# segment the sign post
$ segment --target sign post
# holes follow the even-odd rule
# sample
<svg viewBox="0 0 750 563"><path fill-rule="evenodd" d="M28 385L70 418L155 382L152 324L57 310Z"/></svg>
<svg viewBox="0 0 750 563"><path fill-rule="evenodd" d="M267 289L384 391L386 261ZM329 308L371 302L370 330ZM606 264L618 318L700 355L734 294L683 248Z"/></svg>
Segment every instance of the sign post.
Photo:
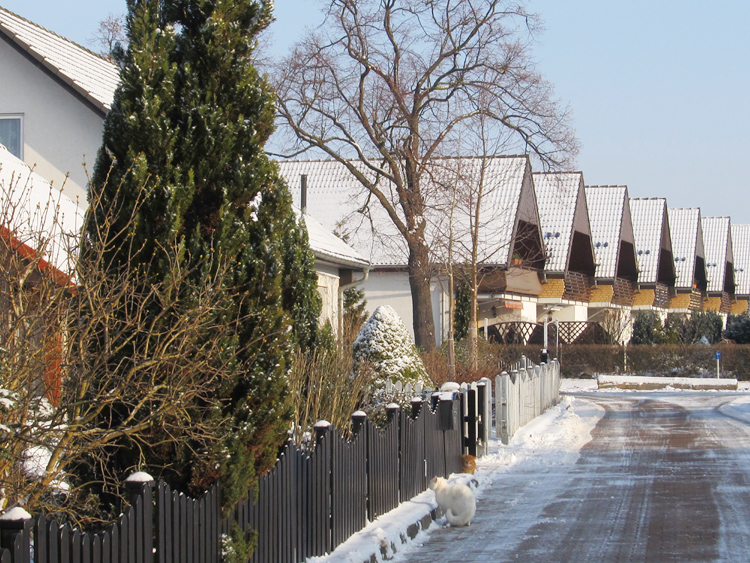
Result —
<svg viewBox="0 0 750 563"><path fill-rule="evenodd" d="M715 351L716 367L717 379L721 378L720 377L720 368L721 352L719 351Z"/></svg>

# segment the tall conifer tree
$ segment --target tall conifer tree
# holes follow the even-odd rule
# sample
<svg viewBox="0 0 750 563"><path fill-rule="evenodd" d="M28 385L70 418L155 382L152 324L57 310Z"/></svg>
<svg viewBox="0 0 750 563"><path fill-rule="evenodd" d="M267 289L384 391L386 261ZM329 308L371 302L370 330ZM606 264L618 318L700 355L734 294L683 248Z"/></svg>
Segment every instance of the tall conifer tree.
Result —
<svg viewBox="0 0 750 563"><path fill-rule="evenodd" d="M290 412L285 395L285 372L292 345L313 346L320 306L312 260L304 224L296 223L288 191L262 149L273 128L274 111L273 96L265 80L251 64L256 34L272 22L272 3L259 0L129 0L128 32L129 46L123 57L123 81L105 125L104 142L97 161L92 190L111 194L112 204L126 216L130 199L141 196L145 185L148 203L133 225L123 232L138 250L137 259L122 256L123 271L146 263L155 278L168 275L167 260L175 256L187 267L197 267L196 276L210 275L216 263L229 260L233 278L226 281L226 303L220 314L224 323L238 323L237 337L224 343L234 373L223 388L215 390L225 422L214 450L197 461L178 446L147 452L147 464L168 467L177 486L190 469L193 487L200 489L221 476L226 505L246 494L257 472L271 468L288 427ZM184 287L184 299L191 299L190 287ZM197 410L204 417L209 409Z"/></svg>

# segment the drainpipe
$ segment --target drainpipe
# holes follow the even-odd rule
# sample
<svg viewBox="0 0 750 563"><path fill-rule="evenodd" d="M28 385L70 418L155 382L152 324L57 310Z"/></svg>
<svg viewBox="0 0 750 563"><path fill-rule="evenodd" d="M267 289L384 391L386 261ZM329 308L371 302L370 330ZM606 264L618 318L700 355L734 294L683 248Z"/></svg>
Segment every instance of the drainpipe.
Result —
<svg viewBox="0 0 750 563"><path fill-rule="evenodd" d="M338 333L340 339L343 335L343 323L344 291L366 282L369 276L370 267L364 267L364 274L362 278L353 282L339 287L338 290Z"/></svg>

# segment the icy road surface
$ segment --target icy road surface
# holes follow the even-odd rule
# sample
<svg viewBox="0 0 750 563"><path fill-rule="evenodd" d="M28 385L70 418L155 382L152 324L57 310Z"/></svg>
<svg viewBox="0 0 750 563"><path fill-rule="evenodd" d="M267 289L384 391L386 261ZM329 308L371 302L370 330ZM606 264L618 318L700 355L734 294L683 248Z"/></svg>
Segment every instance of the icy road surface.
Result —
<svg viewBox="0 0 750 563"><path fill-rule="evenodd" d="M579 391L575 399L567 398L571 410L581 411L588 402L589 407L603 409L603 416L591 432L591 439L576 456L531 456L494 475L491 482L479 491L477 513L469 528L442 528L435 525L396 557L396 561L463 563L530 561L536 563L683 562L737 562L750 560L750 427L747 394L740 392L607 392L587 393ZM502 447L484 463L509 464L501 456L513 455L513 442L505 454ZM570 432L559 435L562 441ZM562 446L561 451L576 449Z"/></svg>

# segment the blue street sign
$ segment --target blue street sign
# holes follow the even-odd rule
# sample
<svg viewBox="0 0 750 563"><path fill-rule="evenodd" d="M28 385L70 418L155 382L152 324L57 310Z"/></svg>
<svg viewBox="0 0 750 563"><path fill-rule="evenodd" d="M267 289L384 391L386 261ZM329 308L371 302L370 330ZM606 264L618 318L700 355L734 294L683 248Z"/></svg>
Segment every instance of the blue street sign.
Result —
<svg viewBox="0 0 750 563"><path fill-rule="evenodd" d="M720 360L721 358L721 353L720 351L716 351L715 354L715 358L716 360Z"/></svg>

